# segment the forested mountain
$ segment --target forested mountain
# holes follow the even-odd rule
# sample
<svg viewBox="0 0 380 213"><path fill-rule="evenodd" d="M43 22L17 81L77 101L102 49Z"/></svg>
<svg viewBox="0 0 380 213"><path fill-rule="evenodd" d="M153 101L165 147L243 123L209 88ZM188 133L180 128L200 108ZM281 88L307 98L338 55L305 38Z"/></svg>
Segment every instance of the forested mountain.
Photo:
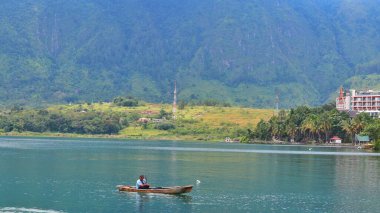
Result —
<svg viewBox="0 0 380 213"><path fill-rule="evenodd" d="M345 87L380 88L380 0L251 0L45 0L5 0L0 2L0 102L4 105L17 103L31 105L68 102L109 100L116 96L131 95L148 101L170 102L173 89L173 81L177 80L179 100L195 100L215 99L228 103L259 107L273 107L275 94L279 95L281 108L304 104L317 105L328 101L342 83Z"/></svg>

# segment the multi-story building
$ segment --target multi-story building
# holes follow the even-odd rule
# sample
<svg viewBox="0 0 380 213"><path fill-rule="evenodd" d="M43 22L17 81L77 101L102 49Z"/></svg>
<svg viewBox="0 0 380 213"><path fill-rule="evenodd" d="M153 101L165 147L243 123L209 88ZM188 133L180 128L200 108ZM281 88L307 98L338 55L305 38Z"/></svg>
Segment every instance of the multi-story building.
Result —
<svg viewBox="0 0 380 213"><path fill-rule="evenodd" d="M346 111L359 112L357 113L364 112L369 113L371 116L380 118L380 91L375 91L371 90L363 91L351 90L345 93L344 92L342 87L341 87L339 96L336 100L336 108L341 111Z"/></svg>

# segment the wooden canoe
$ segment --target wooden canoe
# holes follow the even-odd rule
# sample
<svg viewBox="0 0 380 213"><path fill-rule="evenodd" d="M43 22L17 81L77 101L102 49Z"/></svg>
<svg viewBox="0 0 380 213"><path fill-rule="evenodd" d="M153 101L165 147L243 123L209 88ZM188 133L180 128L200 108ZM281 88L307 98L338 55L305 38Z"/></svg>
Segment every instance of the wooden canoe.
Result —
<svg viewBox="0 0 380 213"><path fill-rule="evenodd" d="M171 194L179 194L191 192L191 191L193 187L192 185L189 185L185 186L181 186L163 187L157 187L146 189L136 189L136 187L132 186L117 186L118 190L121 191L131 192L146 193L152 193Z"/></svg>

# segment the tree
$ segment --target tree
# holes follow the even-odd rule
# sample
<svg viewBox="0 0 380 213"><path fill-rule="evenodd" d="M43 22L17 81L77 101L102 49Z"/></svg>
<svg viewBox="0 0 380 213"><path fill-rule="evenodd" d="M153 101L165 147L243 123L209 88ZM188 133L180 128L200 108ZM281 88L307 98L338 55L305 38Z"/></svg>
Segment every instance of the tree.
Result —
<svg viewBox="0 0 380 213"><path fill-rule="evenodd" d="M317 140L320 141L320 134L321 124L321 120L319 116L315 114L311 114L303 121L302 126L302 128L304 132L305 133L309 133L309 137L313 139L315 139L315 135L319 136L318 137Z"/></svg>
<svg viewBox="0 0 380 213"><path fill-rule="evenodd" d="M294 122L296 126L300 127L305 119L311 112L310 108L309 108L305 106L300 106L294 109L291 109L289 115L289 119L293 121Z"/></svg>
<svg viewBox="0 0 380 213"><path fill-rule="evenodd" d="M269 139L271 134L270 129L270 125L268 123L261 119L257 125L255 132L258 139L262 140L266 140L265 141Z"/></svg>
<svg viewBox="0 0 380 213"><path fill-rule="evenodd" d="M320 127L323 132L324 132L325 136L325 142L328 142L329 133L332 127L332 122L331 118L328 113L329 112L325 112L321 114L318 120L319 120Z"/></svg>
<svg viewBox="0 0 380 213"><path fill-rule="evenodd" d="M343 120L341 124L342 127L344 131L346 131L347 134L351 136L352 143L356 142L355 141L354 137L355 137L356 130L354 124L353 126L352 120Z"/></svg>
<svg viewBox="0 0 380 213"><path fill-rule="evenodd" d="M371 138L374 143L374 150L380 150L380 119L377 119L377 120L373 122L365 127L362 133L367 135Z"/></svg>
<svg viewBox="0 0 380 213"><path fill-rule="evenodd" d="M158 118L161 118L170 119L172 115L172 113L168 112L167 112L162 108L161 107L159 114L158 113Z"/></svg>
<svg viewBox="0 0 380 213"><path fill-rule="evenodd" d="M125 106L129 107L138 106L138 100L135 99L131 97L126 98L122 97L117 97L113 99L113 103L118 106Z"/></svg>
<svg viewBox="0 0 380 213"><path fill-rule="evenodd" d="M178 108L179 110L183 110L185 108L186 104L186 102L182 100L180 100L178 104Z"/></svg>
<svg viewBox="0 0 380 213"><path fill-rule="evenodd" d="M246 134L242 137L240 141L243 143L247 143L254 140L256 136L255 132L250 129L247 129L247 130Z"/></svg>
<svg viewBox="0 0 380 213"><path fill-rule="evenodd" d="M175 129L175 125L171 123L160 123L156 124L155 128L161 130L168 130Z"/></svg>
<svg viewBox="0 0 380 213"><path fill-rule="evenodd" d="M337 135L342 138L351 138L345 133L347 132L343 129L342 124L345 120L346 121L350 120L349 114L346 112L342 112L335 109L334 109L328 113L328 115L331 121L331 127L330 134L335 135Z"/></svg>
<svg viewBox="0 0 380 213"><path fill-rule="evenodd" d="M353 143L356 144L355 137L355 135L360 133L368 124L372 123L373 119L371 118L369 114L363 112L356 116L351 122L352 127L354 132L353 133Z"/></svg>
<svg viewBox="0 0 380 213"><path fill-rule="evenodd" d="M278 116L274 116L269 120L268 124L269 122L270 131L272 136L277 139L281 139L281 137L285 132L284 122L282 122Z"/></svg>
<svg viewBox="0 0 380 213"><path fill-rule="evenodd" d="M295 141L295 139L297 132L298 129L296 125L294 124L296 123L290 122L286 125L286 133L290 136L291 140L291 141Z"/></svg>

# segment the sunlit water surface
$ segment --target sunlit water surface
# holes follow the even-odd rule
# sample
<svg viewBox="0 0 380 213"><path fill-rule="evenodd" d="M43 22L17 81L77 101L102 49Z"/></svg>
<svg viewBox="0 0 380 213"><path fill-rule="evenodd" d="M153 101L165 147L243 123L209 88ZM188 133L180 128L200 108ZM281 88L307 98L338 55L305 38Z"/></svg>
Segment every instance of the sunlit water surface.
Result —
<svg viewBox="0 0 380 213"><path fill-rule="evenodd" d="M0 141L0 212L34 212L38 213L73 212L295 212L380 212L380 154L348 148L328 147L256 145L192 142L146 141L82 139L15 138L2 137ZM181 196L152 194L124 193L116 191L115 185L126 184L133 185L140 174L146 174L149 183L156 186L195 185L192 192Z"/></svg>

